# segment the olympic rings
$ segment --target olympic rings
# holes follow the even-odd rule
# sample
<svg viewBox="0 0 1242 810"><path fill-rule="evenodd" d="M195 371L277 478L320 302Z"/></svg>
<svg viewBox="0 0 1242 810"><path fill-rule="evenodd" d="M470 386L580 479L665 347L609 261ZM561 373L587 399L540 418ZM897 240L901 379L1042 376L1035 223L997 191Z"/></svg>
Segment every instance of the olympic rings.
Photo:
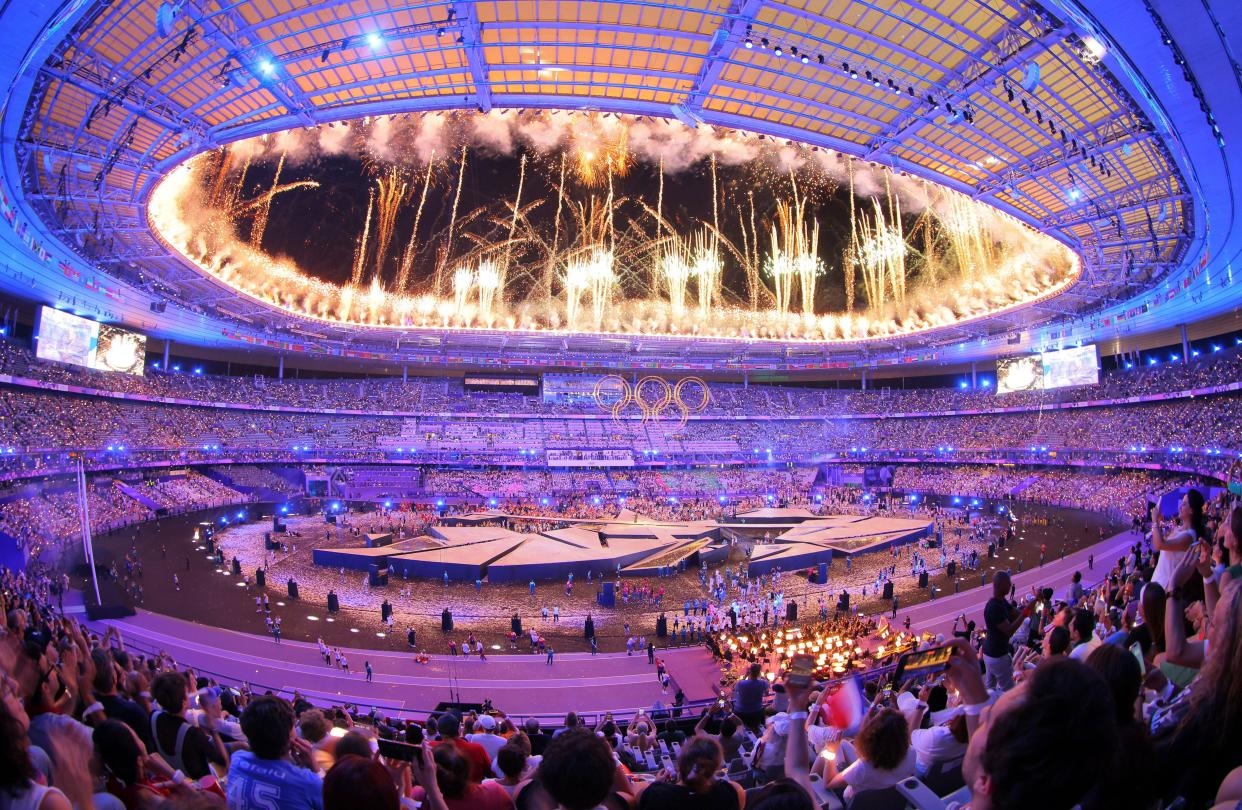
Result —
<svg viewBox="0 0 1242 810"><path fill-rule="evenodd" d="M697 377L681 378L674 387L664 378L654 375L645 376L632 386L621 375L609 374L598 379L593 389L593 397L598 407L610 411L613 420L619 423L625 409L632 403L638 407L643 423L664 418L671 406L675 406L679 428L684 426L689 416L705 410L711 402L710 389L705 381ZM693 385L699 386L700 395L697 402L690 406L684 393ZM657 390L653 398L647 395L653 387ZM619 395L615 400L610 394Z"/></svg>

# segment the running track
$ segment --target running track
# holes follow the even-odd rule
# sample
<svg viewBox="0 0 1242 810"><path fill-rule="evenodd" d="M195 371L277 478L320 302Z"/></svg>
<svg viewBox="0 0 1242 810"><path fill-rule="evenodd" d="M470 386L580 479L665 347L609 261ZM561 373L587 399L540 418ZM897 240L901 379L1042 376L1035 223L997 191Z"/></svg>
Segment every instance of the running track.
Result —
<svg viewBox="0 0 1242 810"><path fill-rule="evenodd" d="M435 656L421 665L409 653L354 649L345 650L352 674L324 664L316 645L288 640L277 645L269 638L220 629L140 610L135 617L102 623L117 626L129 646L141 652L166 651L177 661L226 683L249 682L256 691L268 689L289 693L295 690L313 700L378 708L382 714L422 714L444 701L480 702L486 697L513 715L557 715L569 710L585 712L613 711L621 717L660 702L669 704L673 695L662 692L645 654L632 656L617 653L592 656L586 653L558 654L550 667L543 656L496 653L484 662L474 658ZM1019 595L1036 586L1049 586L1064 594L1074 571L1082 571L1085 585L1093 585L1140 536L1127 532L1037 568L1013 575ZM908 615L915 629L948 634L956 617L963 613L978 622L991 584L919 604L898 614L898 622ZM667 664L672 677L691 701L711 698L720 670L704 647L657 651ZM368 685L363 674L364 662L371 661L375 680ZM1087 569L1088 554L1094 554L1097 566L1093 572ZM999 563L1006 562L1003 549Z"/></svg>

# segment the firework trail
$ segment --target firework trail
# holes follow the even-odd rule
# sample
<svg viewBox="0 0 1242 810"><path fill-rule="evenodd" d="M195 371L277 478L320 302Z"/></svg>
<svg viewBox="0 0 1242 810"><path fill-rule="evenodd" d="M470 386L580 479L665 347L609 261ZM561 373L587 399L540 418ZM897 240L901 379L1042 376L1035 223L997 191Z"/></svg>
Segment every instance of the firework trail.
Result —
<svg viewBox="0 0 1242 810"><path fill-rule="evenodd" d="M376 225L376 242L375 265L373 278L382 279L397 217L401 207L406 201L409 187L409 183L398 166L390 166L386 174L377 179L378 191L376 195L377 210Z"/></svg>
<svg viewBox="0 0 1242 810"><path fill-rule="evenodd" d="M257 251L261 249L262 240L270 212L271 203L285 163L285 155L283 152L278 163L272 186L262 197L262 203L258 208L252 222L249 242L251 247Z"/></svg>
<svg viewBox="0 0 1242 810"><path fill-rule="evenodd" d="M363 231L358 241L355 253L350 286L356 288L361 285L364 270L368 253L368 243L372 216L375 199L375 193L373 189L369 193L368 207Z"/></svg>
<svg viewBox="0 0 1242 810"><path fill-rule="evenodd" d="M444 247L437 263L435 278L435 294L440 296L443 285L443 275L452 252L455 228L466 166L467 146L463 144L460 153L458 179L452 207L448 229Z"/></svg>
<svg viewBox="0 0 1242 810"><path fill-rule="evenodd" d="M402 255L395 287L395 291L400 294L407 290L410 274L415 256L419 227L433 172L435 154L433 150L428 158L427 171L419 203L416 212L410 238Z"/></svg>

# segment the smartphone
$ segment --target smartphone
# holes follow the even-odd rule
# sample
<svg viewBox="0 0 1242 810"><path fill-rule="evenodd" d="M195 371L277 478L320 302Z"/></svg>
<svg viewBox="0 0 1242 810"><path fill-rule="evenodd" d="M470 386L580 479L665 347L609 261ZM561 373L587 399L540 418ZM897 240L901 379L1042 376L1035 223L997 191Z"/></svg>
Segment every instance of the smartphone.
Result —
<svg viewBox="0 0 1242 810"><path fill-rule="evenodd" d="M893 682L902 683L905 678L922 675L934 672L941 672L947 669L949 660L955 653L956 648L952 645L944 645L923 650L905 653L898 660Z"/></svg>
<svg viewBox="0 0 1242 810"><path fill-rule="evenodd" d="M1140 644L1136 642L1129 647L1130 651L1137 661L1139 665L1141 675L1145 677L1147 668Z"/></svg>
<svg viewBox="0 0 1242 810"><path fill-rule="evenodd" d="M380 738L377 741L380 755L387 758L407 762L412 762L417 758L421 760L423 746Z"/></svg>
<svg viewBox="0 0 1242 810"><path fill-rule="evenodd" d="M799 687L805 687L811 684L814 670L815 660L811 654L800 653L793 656L791 663L790 673L787 679L788 684Z"/></svg>

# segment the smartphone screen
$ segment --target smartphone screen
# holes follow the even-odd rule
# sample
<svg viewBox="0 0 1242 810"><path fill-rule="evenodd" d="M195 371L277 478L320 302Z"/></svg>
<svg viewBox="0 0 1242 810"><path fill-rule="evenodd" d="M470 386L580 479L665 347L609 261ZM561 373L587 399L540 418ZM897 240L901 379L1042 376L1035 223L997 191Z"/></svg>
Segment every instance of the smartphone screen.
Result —
<svg viewBox="0 0 1242 810"><path fill-rule="evenodd" d="M894 680L899 683L905 678L925 674L931 672L940 672L947 668L948 663L956 648L950 644L924 650L911 652L902 655L898 662Z"/></svg>
<svg viewBox="0 0 1242 810"><path fill-rule="evenodd" d="M1146 665L1140 644L1136 642L1130 646L1130 651L1138 662L1141 674L1145 676L1146 674Z"/></svg>
<svg viewBox="0 0 1242 810"><path fill-rule="evenodd" d="M791 667L787 682L792 685L802 687L810 685L814 669L815 658L809 654L802 653L792 656Z"/></svg>
<svg viewBox="0 0 1242 810"><path fill-rule="evenodd" d="M421 746L397 741L380 738L377 742L380 755L391 759L408 762L412 762L417 757L421 757Z"/></svg>

